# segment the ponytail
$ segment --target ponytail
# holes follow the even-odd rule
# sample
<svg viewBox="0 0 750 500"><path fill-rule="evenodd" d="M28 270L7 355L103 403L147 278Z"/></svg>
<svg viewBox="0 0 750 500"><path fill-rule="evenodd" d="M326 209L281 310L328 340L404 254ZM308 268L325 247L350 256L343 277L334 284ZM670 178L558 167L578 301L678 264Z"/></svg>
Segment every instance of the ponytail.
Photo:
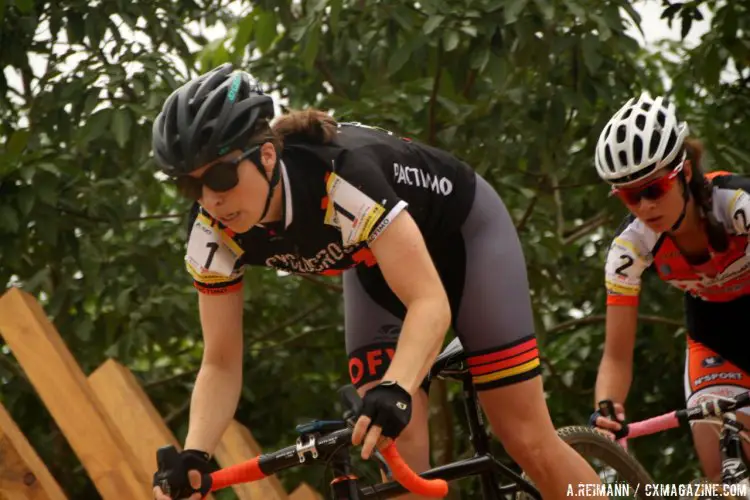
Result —
<svg viewBox="0 0 750 500"><path fill-rule="evenodd" d="M326 144L332 142L337 132L337 124L336 120L325 112L315 109L293 111L277 118L271 128L274 134L282 146L285 140L294 141L305 142L317 144Z"/></svg>
<svg viewBox="0 0 750 500"><path fill-rule="evenodd" d="M690 191L702 213L706 221L706 229L710 247L717 252L722 252L726 251L729 245L729 238L723 224L718 220L713 212L713 187L709 179L707 179L702 170L701 163L703 152L703 146L699 140L691 138L686 138L684 145L687 156L691 163L692 173L691 179L688 184Z"/></svg>

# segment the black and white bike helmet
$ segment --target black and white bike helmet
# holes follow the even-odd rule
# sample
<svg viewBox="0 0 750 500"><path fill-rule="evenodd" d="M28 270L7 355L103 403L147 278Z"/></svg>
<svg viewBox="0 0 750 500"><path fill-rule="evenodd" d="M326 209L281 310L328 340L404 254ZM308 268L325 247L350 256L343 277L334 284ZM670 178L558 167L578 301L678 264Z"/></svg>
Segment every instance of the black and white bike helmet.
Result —
<svg viewBox="0 0 750 500"><path fill-rule="evenodd" d="M682 149L684 141L688 134L688 125L684 122L678 122L674 105L664 97L651 98L648 93L642 93L638 99L632 98L613 115L600 134L596 148L595 163L598 174L604 180L613 185L622 186L634 183L657 170L670 164Z"/></svg>
<svg viewBox="0 0 750 500"><path fill-rule="evenodd" d="M246 72L233 70L231 63L226 63L184 84L168 97L154 123L152 131L152 145L154 156L162 171L171 176L185 175L234 149L240 149L246 146L259 125L268 123L274 116L273 98L264 94L255 80Z"/></svg>

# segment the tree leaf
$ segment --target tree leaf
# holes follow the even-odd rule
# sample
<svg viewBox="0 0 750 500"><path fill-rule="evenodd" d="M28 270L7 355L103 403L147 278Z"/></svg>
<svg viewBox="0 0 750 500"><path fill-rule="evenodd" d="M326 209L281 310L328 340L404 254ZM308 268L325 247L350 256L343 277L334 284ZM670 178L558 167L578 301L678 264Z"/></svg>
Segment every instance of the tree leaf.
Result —
<svg viewBox="0 0 750 500"><path fill-rule="evenodd" d="M330 7L329 22L332 32L337 36L339 29L339 23L340 15L342 7L342 0L330 0Z"/></svg>
<svg viewBox="0 0 750 500"><path fill-rule="evenodd" d="M112 112L112 108L103 108L92 115L87 121L83 128L81 141L85 143L92 141L102 136L109 128Z"/></svg>
<svg viewBox="0 0 750 500"><path fill-rule="evenodd" d="M276 23L277 23L276 17L273 12L261 11L256 19L255 26L255 39L259 50L263 53L267 52L273 43L277 33Z"/></svg>
<svg viewBox="0 0 750 500"><path fill-rule="evenodd" d="M10 233L14 234L18 232L19 226L19 220L17 214L10 206L6 205L0 205L0 232Z"/></svg>
<svg viewBox="0 0 750 500"><path fill-rule="evenodd" d="M548 0L534 0L537 6L544 17L546 21L550 21L554 19L555 11L553 3Z"/></svg>
<svg viewBox="0 0 750 500"><path fill-rule="evenodd" d="M34 185L38 199L49 206L56 206L59 198L58 183L56 177L48 173L41 172L35 176Z"/></svg>
<svg viewBox="0 0 750 500"><path fill-rule="evenodd" d="M505 24L507 25L512 24L516 22L521 12L525 7L528 0L508 0L505 4L504 12Z"/></svg>
<svg viewBox="0 0 750 500"><path fill-rule="evenodd" d="M485 68L489 60L490 54L489 47L483 45L483 47L476 49L471 53L470 60L470 66L472 69L476 69L481 73Z"/></svg>
<svg viewBox="0 0 750 500"><path fill-rule="evenodd" d="M34 192L29 190L22 193L18 198L18 206L22 215L26 218L31 212L35 203L36 196Z"/></svg>
<svg viewBox="0 0 750 500"><path fill-rule="evenodd" d="M441 15L433 15L428 18L423 27L423 31L427 36L431 33L437 28L438 28L445 18L445 16Z"/></svg>
<svg viewBox="0 0 750 500"><path fill-rule="evenodd" d="M31 13L34 9L34 0L15 0L15 5L22 14L27 14Z"/></svg>
<svg viewBox="0 0 750 500"><path fill-rule="evenodd" d="M451 52L459 45L460 39L459 35L455 30L449 29L443 32L443 47L446 52Z"/></svg>
<svg viewBox="0 0 750 500"><path fill-rule="evenodd" d="M124 148L128 141L132 122L131 116L127 108L122 108L114 111L112 118L112 132L118 145L122 148Z"/></svg>
<svg viewBox="0 0 750 500"><path fill-rule="evenodd" d="M392 53L388 63L388 75L392 75L399 71L411 57L414 51L421 47L425 41L425 37L419 33L413 37L394 51Z"/></svg>
<svg viewBox="0 0 750 500"><path fill-rule="evenodd" d="M564 3L568 10L581 21L585 20L587 18L586 11L578 2L577 0L564 0Z"/></svg>
<svg viewBox="0 0 750 500"><path fill-rule="evenodd" d="M14 131L9 140L6 146L6 151L9 155L16 156L20 155L24 150L27 146L30 135L30 131L27 129L19 129Z"/></svg>
<svg viewBox="0 0 750 500"><path fill-rule="evenodd" d="M591 75L595 74L602 62L602 58L598 51L599 43L600 43L598 39L592 36L586 36L582 41L582 49L584 61Z"/></svg>
<svg viewBox="0 0 750 500"><path fill-rule="evenodd" d="M318 23L314 23L309 29L307 34L305 46L304 47L302 56L305 67L309 70L313 68L316 59L318 54L320 34L320 26Z"/></svg>
<svg viewBox="0 0 750 500"><path fill-rule="evenodd" d="M250 38L252 34L254 23L254 13L250 13L243 18L237 25L237 29L232 44L235 53L242 53L250 41Z"/></svg>
<svg viewBox="0 0 750 500"><path fill-rule="evenodd" d="M689 32L692 25L693 19L691 16L684 12L683 13L681 24L681 37L683 41Z"/></svg>

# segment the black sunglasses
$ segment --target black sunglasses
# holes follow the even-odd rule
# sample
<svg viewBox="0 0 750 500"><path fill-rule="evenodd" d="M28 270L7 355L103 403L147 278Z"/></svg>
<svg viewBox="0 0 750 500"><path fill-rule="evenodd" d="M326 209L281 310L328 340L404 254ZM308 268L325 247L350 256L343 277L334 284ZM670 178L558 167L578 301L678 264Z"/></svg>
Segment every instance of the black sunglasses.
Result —
<svg viewBox="0 0 750 500"><path fill-rule="evenodd" d="M202 176L196 177L185 175L176 178L174 182L180 194L185 197L197 201L202 197L204 186L215 192L225 192L230 190L237 186L239 180L238 175L238 167L241 162L252 156L260 149L260 144L243 151L241 155L233 159L217 162L205 171Z"/></svg>

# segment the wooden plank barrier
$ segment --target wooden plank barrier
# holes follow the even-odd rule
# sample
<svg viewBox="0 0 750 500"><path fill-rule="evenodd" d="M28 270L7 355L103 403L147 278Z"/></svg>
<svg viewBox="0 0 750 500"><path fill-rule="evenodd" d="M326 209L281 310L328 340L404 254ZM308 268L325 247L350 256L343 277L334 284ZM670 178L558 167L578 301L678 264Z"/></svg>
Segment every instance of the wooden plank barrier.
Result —
<svg viewBox="0 0 750 500"><path fill-rule="evenodd" d="M144 474L150 478L157 469L156 451L159 447L170 444L182 449L176 438L163 420L132 372L113 359L109 359L89 375L89 383L105 409L131 449L141 467ZM240 500L248 500L248 498L238 494ZM214 498L209 494L208 499Z"/></svg>
<svg viewBox="0 0 750 500"><path fill-rule="evenodd" d="M86 378L70 352L36 300L26 292L13 288L0 297L0 332L63 433L104 500L119 500L123 498L151 498L152 473L156 468L155 449L166 444L180 445L131 371L114 360L107 360ZM65 495L6 411L0 406L0 500L66 500ZM233 419L215 452L216 461L224 467L258 456L263 452L248 428ZM239 500L322 500L321 496L304 482L289 496L275 476L255 483L235 486L234 490Z"/></svg>
<svg viewBox="0 0 750 500"><path fill-rule="evenodd" d="M248 429L234 419L225 432L215 454L217 462L224 467L261 455L262 450ZM259 481L247 484L237 485L246 496L240 498L245 498L269 500L287 500L288 496L280 482L274 475Z"/></svg>
<svg viewBox="0 0 750 500"><path fill-rule="evenodd" d="M289 499L292 500L323 500L323 497L307 484L306 483L302 483L290 494Z"/></svg>
<svg viewBox="0 0 750 500"><path fill-rule="evenodd" d="M49 472L42 461L4 407L0 403L0 500L66 500L66 496L55 479Z"/></svg>
<svg viewBox="0 0 750 500"><path fill-rule="evenodd" d="M32 384L63 433L104 500L151 498L151 478L144 475L143 470L90 387L85 376L60 336L46 316L41 307L31 295L16 288L12 288L0 298L0 333L27 375Z"/></svg>

